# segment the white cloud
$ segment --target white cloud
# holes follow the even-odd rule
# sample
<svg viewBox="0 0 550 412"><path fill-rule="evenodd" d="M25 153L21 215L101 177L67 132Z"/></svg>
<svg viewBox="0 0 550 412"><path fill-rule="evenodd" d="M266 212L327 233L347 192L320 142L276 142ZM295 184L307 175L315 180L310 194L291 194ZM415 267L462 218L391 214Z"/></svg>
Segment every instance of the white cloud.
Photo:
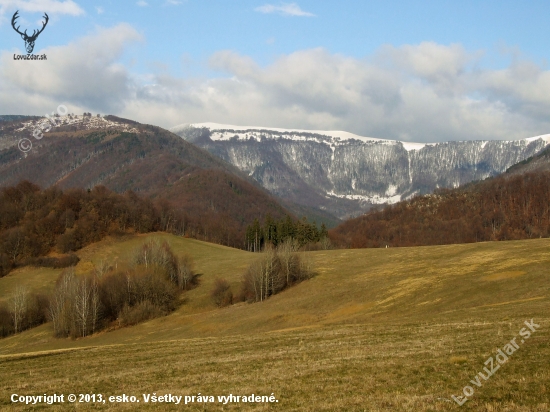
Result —
<svg viewBox="0 0 550 412"><path fill-rule="evenodd" d="M102 14L104 13L104 9L103 8L98 6L97 8L96 6L96 10L98 14Z"/></svg>
<svg viewBox="0 0 550 412"><path fill-rule="evenodd" d="M57 1L59 0L0 0L0 16L2 16L8 12L13 12L13 10L17 10L29 12L42 12L51 13L66 14L75 16L84 14L84 11L78 4L71 0Z"/></svg>
<svg viewBox="0 0 550 412"><path fill-rule="evenodd" d="M268 4L255 8L255 12L256 11L266 14L276 13L287 16L292 16L311 17L316 16L309 12L303 11L298 4L294 3L282 3L276 7L276 5Z"/></svg>
<svg viewBox="0 0 550 412"><path fill-rule="evenodd" d="M515 139L550 132L550 73L536 66L521 67L514 65L505 70L480 70L476 65L482 57L481 53L469 53L458 45L443 46L432 43L397 47L384 47L370 59L358 59L329 53L322 49L306 50L283 56L267 67L261 67L252 58L229 51L218 52L210 58L210 67L228 74L227 78L187 81L166 76L158 77L147 88L141 88L138 98L127 105L125 113L134 118L146 118L148 122L160 122L164 125L188 122L210 121L222 123L312 129L347 130L361 135L410 141L431 141L485 139Z"/></svg>
<svg viewBox="0 0 550 412"><path fill-rule="evenodd" d="M182 1L176 0L166 0L165 5L177 5L182 4Z"/></svg>
<svg viewBox="0 0 550 412"><path fill-rule="evenodd" d="M83 38L66 46L52 47L42 50L49 58L44 62L14 61L11 53L5 52L0 55L0 109L1 113L15 112L20 113L42 113L63 103L72 111L71 107L84 107L90 110L115 113L124 109L125 100L132 97L132 83L125 67L117 62L128 44L141 40L141 36L128 24L120 24L112 28L99 30L94 34ZM38 71L35 63L43 63Z"/></svg>
<svg viewBox="0 0 550 412"><path fill-rule="evenodd" d="M501 70L481 69L483 53L466 51L461 45L442 45L429 42L398 47L385 46L372 56L360 59L330 53L323 49L304 50L281 56L268 66L260 66L253 58L230 51L216 52L209 60L210 68L221 72L217 78L179 78L170 75L168 69L150 65L152 73L136 76L118 62L126 48L142 38L130 25L120 25L98 32L66 46L45 49L49 60L36 71L41 62L14 61L11 53L0 54L0 113L40 114L53 111L59 104L65 104L73 112L89 111L115 114L142 122L168 127L185 122L203 122L311 129L345 130L366 136L424 142L435 141L481 139L516 139L550 132L550 71L527 61L517 60Z"/></svg>
<svg viewBox="0 0 550 412"><path fill-rule="evenodd" d="M136 4L141 7L145 7L149 5L148 4L146 1L142 0L141 0L136 3Z"/></svg>

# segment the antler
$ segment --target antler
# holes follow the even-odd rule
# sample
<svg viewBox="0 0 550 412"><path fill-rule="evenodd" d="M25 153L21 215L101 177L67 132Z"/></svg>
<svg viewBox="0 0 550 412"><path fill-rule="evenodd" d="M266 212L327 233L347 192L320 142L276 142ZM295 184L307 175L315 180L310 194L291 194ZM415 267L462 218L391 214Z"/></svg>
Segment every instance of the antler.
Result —
<svg viewBox="0 0 550 412"><path fill-rule="evenodd" d="M15 27L16 21L19 16L18 15L18 11L16 11L12 18L12 26L16 32L23 36L26 36L26 30L25 33L20 32L19 29L20 26L16 27L18 28Z"/></svg>
<svg viewBox="0 0 550 412"><path fill-rule="evenodd" d="M38 36L45 28L48 23L49 19L48 13L44 13L45 22L43 22L43 26L42 29L38 30L38 32L34 29L32 36L28 36L27 34L27 30L24 32L19 31L19 25L17 28L15 27L16 21L19 16L18 15L18 11L16 11L12 18L12 26L16 32L25 37L25 39L34 40L38 37Z"/></svg>
<svg viewBox="0 0 550 412"><path fill-rule="evenodd" d="M43 22L43 27L37 33L35 29L33 32L33 36L32 34L31 38L35 39L45 28L49 20L48 14L44 13L45 22Z"/></svg>

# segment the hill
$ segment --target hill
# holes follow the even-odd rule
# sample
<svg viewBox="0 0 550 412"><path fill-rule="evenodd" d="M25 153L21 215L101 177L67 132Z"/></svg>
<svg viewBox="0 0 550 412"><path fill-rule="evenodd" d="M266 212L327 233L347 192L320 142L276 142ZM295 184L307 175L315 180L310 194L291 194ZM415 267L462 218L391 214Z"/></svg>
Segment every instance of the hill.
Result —
<svg viewBox="0 0 550 412"><path fill-rule="evenodd" d="M55 186L61 189L78 188L91 189L99 184L117 192L122 193L130 190L137 194L156 201L162 199L194 222L202 222L195 235L202 238L235 246L244 246L244 229L256 218L262 219L268 214L279 219L289 212L254 181L232 166L164 129L111 116L99 117L70 115L58 118L55 126L40 139L31 138L32 149L24 154L17 146L18 139L27 138L44 123L44 119L6 122L0 123L0 187L14 186L22 180L28 180L44 188Z"/></svg>
<svg viewBox="0 0 550 412"><path fill-rule="evenodd" d="M547 404L545 389L550 382L549 316L548 239L409 248L340 250L307 252L317 270L317 276L261 303L236 305L217 310L208 295L217 277L223 276L236 288L243 272L257 254L164 234L139 236L126 240L105 240L81 250L77 273L85 273L97 259L124 259L129 250L152 236L166 239L176 253L189 253L194 259L202 283L186 295L186 302L173 314L130 328L125 328L78 340L54 339L49 324L0 341L0 403L6 408L15 408L9 401L11 393L93 393L134 395L143 400L142 393L185 395L274 394L284 410L363 410L366 404L372 410L452 410L457 407L451 395L459 395L485 365L486 359L512 340L531 318L541 327L520 343L520 350L510 355L507 363L487 381L483 379L465 405L473 410L498 410L523 411L544 410ZM56 275L23 268L0 280L0 296L8 296L16 278L40 288L53 283ZM83 409L100 408L130 410L136 404L81 405ZM258 410L267 406L230 403L223 410ZM207 409L220 409L222 404L206 405ZM164 410L166 405L152 405L152 409ZM205 408L194 403L189 408Z"/></svg>
<svg viewBox="0 0 550 412"><path fill-rule="evenodd" d="M550 233L550 216L548 206L550 199L550 172L504 175L479 182L475 182L458 189L440 189L429 195L419 196L366 214L357 218L348 220L330 232L331 240L337 245L349 247L383 247L428 245L476 242L492 240L506 240L548 237Z"/></svg>

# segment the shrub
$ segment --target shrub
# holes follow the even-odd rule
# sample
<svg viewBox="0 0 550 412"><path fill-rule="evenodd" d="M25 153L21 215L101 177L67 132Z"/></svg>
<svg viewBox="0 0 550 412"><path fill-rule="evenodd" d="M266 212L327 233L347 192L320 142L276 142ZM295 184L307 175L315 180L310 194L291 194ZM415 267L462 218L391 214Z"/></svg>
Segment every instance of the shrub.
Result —
<svg viewBox="0 0 550 412"><path fill-rule="evenodd" d="M27 259L24 265L28 265L40 267L61 268L65 268L77 265L80 259L76 254L70 253L70 254L58 257L40 257Z"/></svg>
<svg viewBox="0 0 550 412"><path fill-rule="evenodd" d="M13 326L13 322L11 320L11 315L9 310L6 305L0 305L0 337L6 337L10 335L16 333Z"/></svg>
<svg viewBox="0 0 550 412"><path fill-rule="evenodd" d="M0 278L8 274L12 268L13 267L8 256L4 253L0 253Z"/></svg>
<svg viewBox="0 0 550 412"><path fill-rule="evenodd" d="M110 322L119 319L123 325L129 325L139 318L138 313L144 313L149 304L155 306L155 311L148 310L148 313L153 313L157 316L164 315L176 309L178 302L179 291L176 285L169 281L161 271L156 271L152 268L146 268L142 266L121 272L108 273L99 281L99 293L103 317ZM144 301L148 303L140 309L136 309L136 313L132 312L133 308L144 304Z"/></svg>
<svg viewBox="0 0 550 412"><path fill-rule="evenodd" d="M190 290L198 284L198 279L199 275L195 274L193 268L193 264L192 259L186 255L179 259L178 264L178 269L177 284L181 290Z"/></svg>
<svg viewBox="0 0 550 412"><path fill-rule="evenodd" d="M78 239L76 231L73 229L66 229L65 233L59 236L57 240L57 248L60 253L65 253L78 250L81 246L81 245Z"/></svg>
<svg viewBox="0 0 550 412"><path fill-rule="evenodd" d="M34 293L29 296L27 307L26 320L24 327L26 329L32 328L47 322L48 318L48 311L49 301L48 297L42 294L34 294Z"/></svg>
<svg viewBox="0 0 550 412"><path fill-rule="evenodd" d="M147 271L138 271L133 275L132 282L132 287L130 299L130 303L133 305L148 301L155 305L161 310L166 313L176 310L179 292L176 286L164 277L162 273Z"/></svg>
<svg viewBox="0 0 550 412"><path fill-rule="evenodd" d="M211 293L211 297L217 307L224 307L233 304L233 294L231 290L228 282L224 279L216 279L215 283L214 288Z"/></svg>
<svg viewBox="0 0 550 412"><path fill-rule="evenodd" d="M130 304L130 297L132 280L130 274L119 271L107 274L101 278L99 288L100 301L102 305L104 318L108 320L115 320L124 307Z"/></svg>
<svg viewBox="0 0 550 412"><path fill-rule="evenodd" d="M151 302L147 300L145 300L132 307L126 305L121 312L120 318L121 325L126 326L130 326L135 325L142 322L159 317L165 314L160 308Z"/></svg>
<svg viewBox="0 0 550 412"><path fill-rule="evenodd" d="M156 269L162 271L165 276L171 281L176 284L178 283L178 261L167 242L160 243L158 240L152 240L145 243L139 248L135 250L134 254L133 263L136 265L143 265L147 269Z"/></svg>

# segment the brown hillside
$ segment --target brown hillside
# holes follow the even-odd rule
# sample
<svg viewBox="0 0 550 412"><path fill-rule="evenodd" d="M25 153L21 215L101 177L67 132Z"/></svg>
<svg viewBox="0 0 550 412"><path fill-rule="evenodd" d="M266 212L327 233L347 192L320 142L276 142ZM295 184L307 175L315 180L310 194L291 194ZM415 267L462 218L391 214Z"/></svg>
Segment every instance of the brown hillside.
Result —
<svg viewBox="0 0 550 412"><path fill-rule="evenodd" d="M8 122L0 129L0 141L5 148L0 151L0 187L14 186L22 180L28 180L44 188L54 186L62 189L79 188L92 188L100 184L121 194L129 190L158 202L163 198L169 201L168 207L195 223L197 237L238 247L243 246L246 225L251 224L255 218L262 219L267 214L279 219L288 213L266 191L235 168L212 155L164 129L114 117L108 116L104 118L85 117L75 124L65 124L53 129L40 140L32 140L32 150L25 154L12 144L14 140L23 136L14 123L28 135L35 125L30 122Z"/></svg>
<svg viewBox="0 0 550 412"><path fill-rule="evenodd" d="M416 197L410 200L404 201L347 221L330 232L331 239L338 245L356 248L365 247L410 246L467 243L494 240L515 240L550 236L550 172L541 172L510 176L502 175L496 178L472 184L453 190L438 190L434 194Z"/></svg>

